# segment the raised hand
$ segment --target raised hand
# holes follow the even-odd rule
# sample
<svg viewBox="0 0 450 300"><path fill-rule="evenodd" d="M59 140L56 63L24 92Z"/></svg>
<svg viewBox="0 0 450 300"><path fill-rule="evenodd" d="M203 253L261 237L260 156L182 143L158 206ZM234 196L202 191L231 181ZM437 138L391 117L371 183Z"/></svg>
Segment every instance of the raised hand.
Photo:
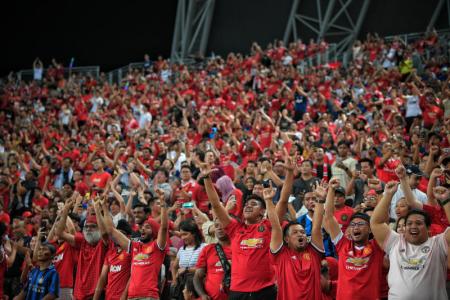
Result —
<svg viewBox="0 0 450 300"><path fill-rule="evenodd" d="M405 167L401 164L399 164L397 168L396 167L395 172L397 176L400 180L404 179L406 176L406 171Z"/></svg>
<svg viewBox="0 0 450 300"><path fill-rule="evenodd" d="M393 181L389 181L385 186L385 193L389 195L394 195L396 192L398 188L398 182Z"/></svg>
<svg viewBox="0 0 450 300"><path fill-rule="evenodd" d="M263 197L266 202L268 201L272 201L272 200L276 193L275 189L271 187L267 187L269 188L264 188L263 193Z"/></svg>
<svg viewBox="0 0 450 300"><path fill-rule="evenodd" d="M337 189L340 185L340 180L337 178L332 178L329 183L329 187L334 188L332 189Z"/></svg>
<svg viewBox="0 0 450 300"><path fill-rule="evenodd" d="M320 199L325 199L327 195L327 189L323 180L321 184L318 183L314 185L313 191L317 198Z"/></svg>
<svg viewBox="0 0 450 300"><path fill-rule="evenodd" d="M444 173L442 169L440 168L435 168L432 172L430 176L432 178L437 178L443 175Z"/></svg>
<svg viewBox="0 0 450 300"><path fill-rule="evenodd" d="M433 195L438 201L442 203L450 198L450 189L447 188L442 186L438 186L433 188Z"/></svg>

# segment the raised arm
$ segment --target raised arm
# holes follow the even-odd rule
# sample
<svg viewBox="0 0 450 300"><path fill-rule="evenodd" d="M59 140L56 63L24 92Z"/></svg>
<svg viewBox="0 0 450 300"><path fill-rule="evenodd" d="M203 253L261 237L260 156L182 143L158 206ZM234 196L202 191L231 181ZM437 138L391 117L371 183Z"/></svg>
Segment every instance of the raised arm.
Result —
<svg viewBox="0 0 450 300"><path fill-rule="evenodd" d="M276 206L275 210L279 220L283 220L284 216L286 213L288 205L288 200L292 190L294 174L294 164L292 158L287 155L285 157L285 161L286 177L280 194L280 198Z"/></svg>
<svg viewBox="0 0 450 300"><path fill-rule="evenodd" d="M434 198L438 201L440 206L444 209L448 221L450 224L450 191L449 189L442 186L440 186L434 188ZM445 232L445 236L447 243L448 247L450 247L450 230L446 230Z"/></svg>
<svg viewBox="0 0 450 300"><path fill-rule="evenodd" d="M217 193L215 189L212 181L210 175L212 171L207 164L203 163L201 166L201 172L200 176L204 178L204 184L207 195L210 202L213 210L215 214L224 228L231 222L231 218L225 208L220 201Z"/></svg>
<svg viewBox="0 0 450 300"><path fill-rule="evenodd" d="M436 183L437 179L438 178L443 175L443 172L441 168L435 168L431 173L427 188L427 204L433 206L438 206L439 204L436 199L434 195L434 188L436 187Z"/></svg>
<svg viewBox="0 0 450 300"><path fill-rule="evenodd" d="M406 174L406 170L404 166L400 165L396 168L395 172L400 181L400 185L405 197L406 201L411 208L420 209L424 208L421 202L417 200L413 193L409 184L407 175Z"/></svg>
<svg viewBox="0 0 450 300"><path fill-rule="evenodd" d="M272 229L270 245L270 250L274 253L280 250L283 243L283 237L282 228L280 224L280 220L276 214L275 207L272 200L275 194L275 189L271 187L263 189L263 195L266 206L268 218L271 224Z"/></svg>
<svg viewBox="0 0 450 300"><path fill-rule="evenodd" d="M117 230L114 226L112 218L110 214L109 215L109 210L106 202L101 203L101 208L103 212L103 217L102 215L104 226L105 226L105 230L109 235L115 243L117 243L124 251L128 251L129 249L130 240L121 232Z"/></svg>
<svg viewBox="0 0 450 300"><path fill-rule="evenodd" d="M103 211L101 206L101 202L106 202L106 198L100 200L100 198L95 198L94 201L94 208L96 216L98 227L103 240L105 244L107 244L109 239L109 238L104 221L104 217L102 215Z"/></svg>
<svg viewBox="0 0 450 300"><path fill-rule="evenodd" d="M61 217L56 228L56 233L55 231L56 236L63 240L67 242L72 246L75 246L75 236L72 234L65 232L66 225L67 219L68 214L73 204L74 200L73 199L74 195L73 197L69 198L67 202L65 204L61 212Z"/></svg>
<svg viewBox="0 0 450 300"><path fill-rule="evenodd" d="M341 229L334 215L335 209L334 203L335 193L335 189L340 186L340 181L336 178L332 178L329 183L324 210L325 210L324 219L324 226L325 230L329 233L332 240L333 240L341 233Z"/></svg>
<svg viewBox="0 0 450 300"><path fill-rule="evenodd" d="M323 181L321 185L318 184L315 186L314 193L317 199L315 203L313 218L312 223L311 240L314 245L318 248L322 250L324 249L322 231L322 224L324 212L324 204L326 200L327 193L327 189L325 188L325 184Z"/></svg>
<svg viewBox="0 0 450 300"><path fill-rule="evenodd" d="M168 231L168 216L166 200L165 194L163 190L159 189L158 189L154 192L156 192L160 201L161 219L161 225L158 232L157 241L158 247L161 249L165 249L167 241Z"/></svg>
<svg viewBox="0 0 450 300"><path fill-rule="evenodd" d="M386 222L386 217L389 213L389 211L393 195L394 195L397 190L398 186L398 182L391 181L386 184L384 194L380 202L376 206L372 216L370 224L371 230L377 242L382 249L384 246L385 240L391 230Z"/></svg>

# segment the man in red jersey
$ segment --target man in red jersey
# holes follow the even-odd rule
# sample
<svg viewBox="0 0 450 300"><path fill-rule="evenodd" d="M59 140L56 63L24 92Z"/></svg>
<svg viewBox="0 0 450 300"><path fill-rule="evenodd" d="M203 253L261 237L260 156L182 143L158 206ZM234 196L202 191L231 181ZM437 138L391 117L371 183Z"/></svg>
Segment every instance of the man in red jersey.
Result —
<svg viewBox="0 0 450 300"><path fill-rule="evenodd" d="M91 299L94 295L97 282L100 275L108 245L108 237L102 222L97 222L98 210L96 207L96 216L92 215L88 215L83 228L83 233L78 232L74 235L65 231L67 218L69 211L73 204L76 197L81 197L78 193L74 192L74 197L67 201L61 213L61 218L56 229L56 234L58 238L67 242L72 246L79 249L79 253L76 276L74 290L74 299L79 300Z"/></svg>
<svg viewBox="0 0 450 300"><path fill-rule="evenodd" d="M278 295L277 299L281 300L300 299L308 299L322 300L323 296L321 288L321 260L325 255L321 230L323 214L323 205L325 201L326 191L324 187L317 185L314 192L319 200L316 202L313 217L311 235L311 242L308 242L308 238L304 227L296 222L290 222L282 229L279 218L275 210L272 200L275 192L272 188L264 189L264 197L268 212L268 217L272 226L272 232L270 245L271 259L276 271L278 286ZM283 191L288 191L292 190L292 175L289 175L290 171L283 186L282 195L288 195Z"/></svg>
<svg viewBox="0 0 450 300"><path fill-rule="evenodd" d="M228 262L228 266L231 266L231 251L229 238L225 233L225 232L217 218L214 223L215 229L215 235L218 239L218 243L209 244L203 248L198 259L195 273L193 281L196 290L203 300L207 299L218 300L224 300L228 299L227 291L227 287L223 286L224 275L230 276L232 274L226 274L226 267L224 271L224 268L218 254L217 246L222 248Z"/></svg>
<svg viewBox="0 0 450 300"><path fill-rule="evenodd" d="M103 265L102 272L98 281L94 297L93 299L96 300L101 299L102 292L105 290L105 299L112 300L118 300L122 298L122 296L126 297L126 288L130 276L131 262L131 255L115 244L114 246L109 249L106 255L105 261ZM118 221L116 229L118 230L127 237L131 236L132 231L131 227L126 220L122 219ZM105 220L107 218L111 219L108 207L106 201L102 204L103 216L103 221L106 225L109 221Z"/></svg>
<svg viewBox="0 0 450 300"><path fill-rule="evenodd" d="M383 251L374 240L369 240L370 228L370 218L367 214L361 213L356 213L350 216L349 221L349 239L342 231L334 213L335 207L335 190L340 186L339 179L333 178L330 182L326 199L325 210L324 225L326 230L330 235L332 240L335 245L339 259L338 263L339 275L337 285L337 291L336 300L344 299L367 300L380 298L380 283L384 253ZM330 281L327 288L331 287Z"/></svg>
<svg viewBox="0 0 450 300"><path fill-rule="evenodd" d="M48 239L56 248L56 252L53 258L53 263L59 275L60 279L60 290L59 297L62 299L72 299L73 297L74 275L74 271L78 254L77 248L71 246L68 242L55 238L53 229L49 234ZM74 233L75 231L74 225L70 219L68 219L68 223L66 225L66 231ZM38 243L39 241L39 233L38 235Z"/></svg>
<svg viewBox="0 0 450 300"><path fill-rule="evenodd" d="M144 221L140 229L141 234L140 241L130 241L130 239L114 227L113 223L111 218L105 218L106 230L114 242L131 255L131 270L128 291L128 299L159 299L158 278L164 259L166 252L166 245L168 230L168 223L167 204L166 206L164 191L157 189L156 191L161 204L161 223L156 240L153 239L152 227L148 220Z"/></svg>
<svg viewBox="0 0 450 300"><path fill-rule="evenodd" d="M248 299L256 299L275 300L277 293L273 268L268 262L269 256L269 248L271 232L271 226L269 221L264 218L266 205L264 201L261 197L254 195L248 197L243 210L243 222L232 219L221 203L210 176L212 171L207 164L202 164L201 176L204 180L205 188L212 206L213 211L224 228L231 241L233 267L231 273L231 284L229 296L229 300Z"/></svg>

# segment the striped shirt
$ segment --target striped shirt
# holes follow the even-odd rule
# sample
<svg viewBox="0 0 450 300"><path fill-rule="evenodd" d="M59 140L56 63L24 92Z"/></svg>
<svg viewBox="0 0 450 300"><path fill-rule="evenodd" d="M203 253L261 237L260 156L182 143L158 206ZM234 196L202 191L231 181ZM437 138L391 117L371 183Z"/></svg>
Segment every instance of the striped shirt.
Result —
<svg viewBox="0 0 450 300"><path fill-rule="evenodd" d="M44 298L47 294L51 294L58 297L60 288L59 283L59 276L56 270L53 265L51 265L44 270L40 270L40 268L36 267L30 272L27 283L25 287L26 295L26 300L39 300Z"/></svg>
<svg viewBox="0 0 450 300"><path fill-rule="evenodd" d="M185 247L180 248L177 254L177 258L179 259L179 267L182 268L191 268L195 267L196 264L201 251L206 244L202 243L196 250L195 247Z"/></svg>

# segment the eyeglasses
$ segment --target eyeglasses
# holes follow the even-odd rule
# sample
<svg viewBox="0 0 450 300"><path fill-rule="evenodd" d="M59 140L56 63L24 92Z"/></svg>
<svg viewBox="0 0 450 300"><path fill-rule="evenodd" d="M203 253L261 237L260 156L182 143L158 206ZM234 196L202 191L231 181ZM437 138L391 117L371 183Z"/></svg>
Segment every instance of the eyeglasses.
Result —
<svg viewBox="0 0 450 300"><path fill-rule="evenodd" d="M96 229L98 226L94 224L88 225L87 223L84 227L84 228L89 229Z"/></svg>
<svg viewBox="0 0 450 300"><path fill-rule="evenodd" d="M367 223L362 221L360 222L350 222L349 226L352 227L362 227L367 225Z"/></svg>

